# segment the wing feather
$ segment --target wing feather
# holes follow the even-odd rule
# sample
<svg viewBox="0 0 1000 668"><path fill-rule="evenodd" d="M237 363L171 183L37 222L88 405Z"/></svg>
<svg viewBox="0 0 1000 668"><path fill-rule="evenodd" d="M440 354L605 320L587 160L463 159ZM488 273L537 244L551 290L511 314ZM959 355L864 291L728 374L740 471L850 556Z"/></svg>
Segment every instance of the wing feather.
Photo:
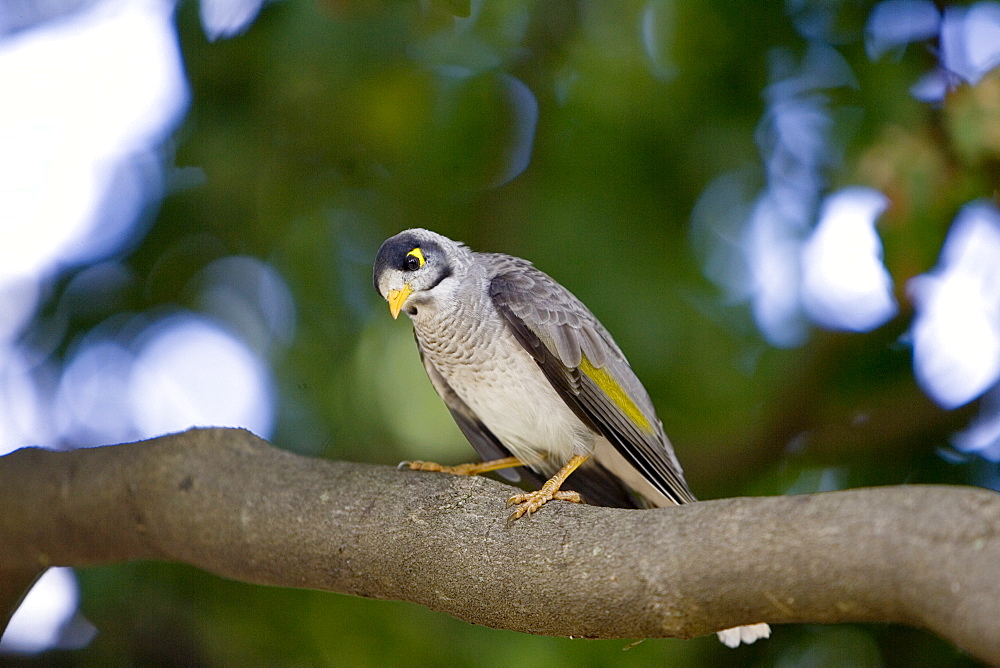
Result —
<svg viewBox="0 0 1000 668"><path fill-rule="evenodd" d="M492 265L495 272L490 285L491 299L520 343L533 357L551 384L582 421L609 440L628 461L655 487L677 504L694 500L648 395L610 335L587 308L568 290L524 260L500 254L478 254ZM640 417L633 419L597 381L580 369L585 356L591 367L605 371L633 404Z"/></svg>
<svg viewBox="0 0 1000 668"><path fill-rule="evenodd" d="M471 408L453 390L442 375L424 355L417 339L417 346L421 359L432 385L444 402L459 428L481 458L485 461L510 457L511 453L486 425L482 423ZM563 488L580 492L589 503L604 506L634 508L640 506L635 497L614 475L595 462L587 464L575 473ZM545 478L525 466L511 469L502 469L495 472L511 482L519 482L522 478L537 488L545 482Z"/></svg>

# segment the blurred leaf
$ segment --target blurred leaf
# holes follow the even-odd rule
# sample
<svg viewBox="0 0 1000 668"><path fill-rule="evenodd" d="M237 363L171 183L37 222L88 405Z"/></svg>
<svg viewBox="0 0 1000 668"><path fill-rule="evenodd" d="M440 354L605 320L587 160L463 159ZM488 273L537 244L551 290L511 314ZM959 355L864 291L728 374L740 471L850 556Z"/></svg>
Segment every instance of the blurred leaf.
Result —
<svg viewBox="0 0 1000 668"><path fill-rule="evenodd" d="M471 0L431 0L431 4L458 17L467 18L471 15Z"/></svg>

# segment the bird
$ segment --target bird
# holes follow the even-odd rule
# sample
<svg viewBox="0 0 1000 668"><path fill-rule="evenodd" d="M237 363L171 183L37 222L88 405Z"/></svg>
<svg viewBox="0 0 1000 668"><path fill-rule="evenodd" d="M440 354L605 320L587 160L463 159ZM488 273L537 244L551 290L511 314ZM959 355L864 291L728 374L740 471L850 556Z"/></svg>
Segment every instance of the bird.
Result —
<svg viewBox="0 0 1000 668"><path fill-rule="evenodd" d="M451 467L424 461L402 462L405 468L470 476L493 471L514 482L523 477L540 488L511 496L507 505L515 507L508 523L536 512L552 500L634 509L678 505L696 501L646 390L611 335L587 307L566 288L525 259L499 253L474 252L464 244L424 228L412 228L386 239L376 254L373 270L374 287L387 302L394 320L402 311L411 318L418 353L431 383L459 427L483 461ZM730 648L770 636L768 624L755 624L719 631L718 638Z"/></svg>

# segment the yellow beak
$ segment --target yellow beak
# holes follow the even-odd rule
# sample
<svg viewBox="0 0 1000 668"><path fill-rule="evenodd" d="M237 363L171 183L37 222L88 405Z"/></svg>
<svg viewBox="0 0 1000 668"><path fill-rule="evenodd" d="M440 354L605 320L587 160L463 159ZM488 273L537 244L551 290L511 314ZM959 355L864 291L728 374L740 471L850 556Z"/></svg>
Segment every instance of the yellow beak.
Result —
<svg viewBox="0 0 1000 668"><path fill-rule="evenodd" d="M404 287L400 290L390 290L386 298L389 304L391 314L394 319L396 319L405 301L413 292L409 284L404 284Z"/></svg>

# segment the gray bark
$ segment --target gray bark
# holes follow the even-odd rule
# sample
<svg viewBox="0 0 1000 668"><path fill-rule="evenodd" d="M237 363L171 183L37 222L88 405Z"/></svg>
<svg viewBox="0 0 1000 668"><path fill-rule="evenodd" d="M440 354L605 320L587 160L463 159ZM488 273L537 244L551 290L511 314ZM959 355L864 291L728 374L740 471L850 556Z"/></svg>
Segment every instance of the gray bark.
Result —
<svg viewBox="0 0 1000 668"><path fill-rule="evenodd" d="M981 659L1000 665L1000 495L974 487L900 486L798 496L726 499L641 512L553 502L534 515L507 526L509 487L491 480L313 459L276 449L241 429L203 429L132 444L63 452L24 448L0 459L0 602L11 608L36 573L53 564L80 567L139 559L177 560L237 580L415 602L477 624L543 635L606 638L693 637L745 623L824 623L871 621L903 623L931 630Z"/></svg>

